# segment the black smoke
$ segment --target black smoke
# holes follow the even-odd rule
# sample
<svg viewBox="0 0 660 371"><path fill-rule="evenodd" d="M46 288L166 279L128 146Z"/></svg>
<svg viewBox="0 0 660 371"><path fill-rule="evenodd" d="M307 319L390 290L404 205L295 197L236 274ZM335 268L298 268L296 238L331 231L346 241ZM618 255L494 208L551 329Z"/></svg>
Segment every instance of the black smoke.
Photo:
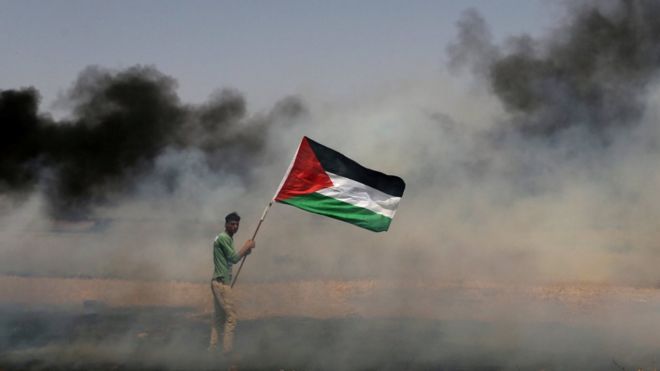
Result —
<svg viewBox="0 0 660 371"><path fill-rule="evenodd" d="M249 183L252 167L268 159L267 136L275 122L292 120L306 110L297 98L286 98L269 113L249 116L244 97L237 91L225 90L211 97L209 101L200 105L183 104L176 93L177 81L152 67L137 66L119 71L112 71L96 67L89 67L83 71L64 99L71 108L71 117L58 121L39 111L40 96L35 88L0 91L0 194L27 194L39 189L46 195L51 214L57 217L77 218L87 216L95 207L132 194L142 175L153 173L155 160L167 150L179 151L194 149L202 152L205 163L211 170L231 173ZM177 189L177 170L160 175L170 191Z"/></svg>
<svg viewBox="0 0 660 371"><path fill-rule="evenodd" d="M606 141L614 130L631 128L640 120L644 107L645 94L650 84L654 82L660 69L660 3L652 0L616 0L571 4L567 17L562 24L546 38L538 39L525 35L509 39L503 46L495 46L492 42L488 27L476 11L468 11L458 24L459 32L458 40L447 49L453 66L458 66L467 62L478 75L484 77L492 90L512 117L509 122L516 131L534 137L551 137L570 129L578 128Z"/></svg>

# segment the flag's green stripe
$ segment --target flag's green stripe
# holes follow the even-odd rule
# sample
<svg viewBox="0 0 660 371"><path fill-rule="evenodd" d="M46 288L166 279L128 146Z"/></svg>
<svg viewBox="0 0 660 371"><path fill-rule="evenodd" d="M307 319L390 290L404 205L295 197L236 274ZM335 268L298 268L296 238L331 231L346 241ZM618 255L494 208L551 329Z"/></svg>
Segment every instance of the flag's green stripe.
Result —
<svg viewBox="0 0 660 371"><path fill-rule="evenodd" d="M357 207L348 203L344 202L316 193L290 198L280 201L281 202L294 206L303 210L341 220L376 232L385 231L389 228L391 218L381 215L367 209Z"/></svg>

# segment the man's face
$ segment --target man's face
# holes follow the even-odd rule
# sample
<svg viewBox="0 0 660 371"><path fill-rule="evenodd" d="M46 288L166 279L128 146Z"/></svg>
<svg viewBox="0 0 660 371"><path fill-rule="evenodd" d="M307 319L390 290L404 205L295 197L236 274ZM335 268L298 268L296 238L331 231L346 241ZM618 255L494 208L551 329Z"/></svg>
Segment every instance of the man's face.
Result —
<svg viewBox="0 0 660 371"><path fill-rule="evenodd" d="M225 229L228 235L232 236L238 231L239 227L239 221L230 221L225 223Z"/></svg>

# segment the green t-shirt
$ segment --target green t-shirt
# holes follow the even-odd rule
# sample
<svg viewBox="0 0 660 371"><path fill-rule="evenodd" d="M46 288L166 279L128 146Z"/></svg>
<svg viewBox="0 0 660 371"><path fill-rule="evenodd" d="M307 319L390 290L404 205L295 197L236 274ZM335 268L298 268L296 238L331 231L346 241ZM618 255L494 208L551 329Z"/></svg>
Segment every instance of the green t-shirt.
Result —
<svg viewBox="0 0 660 371"><path fill-rule="evenodd" d="M225 232L221 232L215 239L213 245L213 252L214 268L213 279L221 277L226 284L231 283L232 275L232 265L240 261L240 257L235 251L233 243L233 238Z"/></svg>

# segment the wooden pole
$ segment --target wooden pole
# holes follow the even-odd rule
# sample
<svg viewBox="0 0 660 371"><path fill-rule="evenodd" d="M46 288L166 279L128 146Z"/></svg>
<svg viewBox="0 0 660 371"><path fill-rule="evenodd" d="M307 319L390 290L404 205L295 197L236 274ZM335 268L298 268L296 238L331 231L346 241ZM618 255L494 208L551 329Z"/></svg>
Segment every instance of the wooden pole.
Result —
<svg viewBox="0 0 660 371"><path fill-rule="evenodd" d="M259 222L253 234L252 239L253 241L256 237L257 233L269 210L278 194L282 188L285 182L288 178L290 173L298 154L300 146L296 151L289 166L287 171L282 179L278 188L273 197L265 209ZM232 289L235 284L242 268L246 260L247 256L246 254L243 258L235 276L231 284Z"/></svg>
<svg viewBox="0 0 660 371"><path fill-rule="evenodd" d="M253 234L252 239L253 240L255 239L260 227L264 220L269 210L273 203L273 200L271 200L264 210L264 211ZM246 260L247 256L248 255L244 255L238 269L236 274L231 284L231 288L233 288L235 284L236 283L241 270Z"/></svg>

